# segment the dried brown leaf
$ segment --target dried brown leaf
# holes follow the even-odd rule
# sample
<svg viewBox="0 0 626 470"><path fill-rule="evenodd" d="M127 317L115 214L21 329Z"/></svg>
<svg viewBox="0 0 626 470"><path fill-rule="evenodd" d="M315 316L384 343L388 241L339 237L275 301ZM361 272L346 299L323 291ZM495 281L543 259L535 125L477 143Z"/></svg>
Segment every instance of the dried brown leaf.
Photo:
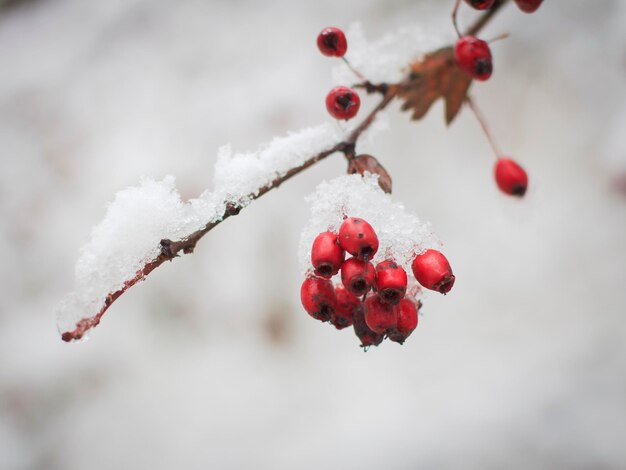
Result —
<svg viewBox="0 0 626 470"><path fill-rule="evenodd" d="M392 189L392 179L388 173L375 157L366 154L362 154L353 158L348 165L348 174L358 174L362 175L366 172L378 175L378 184L385 193L391 193Z"/></svg>
<svg viewBox="0 0 626 470"><path fill-rule="evenodd" d="M398 96L404 100L401 110L412 110L412 120L418 120L424 117L434 102L439 98L443 98L445 103L445 118L448 125L452 122L460 110L465 99L472 81L471 77L459 69L455 62L452 48L448 47L434 52L411 64L411 72L407 81L400 86Z"/></svg>

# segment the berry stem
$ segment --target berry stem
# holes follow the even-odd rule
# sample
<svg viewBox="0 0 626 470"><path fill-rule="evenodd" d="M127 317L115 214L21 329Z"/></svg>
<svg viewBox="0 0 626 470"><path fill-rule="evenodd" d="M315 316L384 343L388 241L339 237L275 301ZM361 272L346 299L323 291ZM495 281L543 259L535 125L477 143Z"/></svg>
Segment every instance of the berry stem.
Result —
<svg viewBox="0 0 626 470"><path fill-rule="evenodd" d="M452 16L452 21L453 25L459 39L462 35L458 26L457 18L461 0L456 0L455 4L453 8L451 16Z"/></svg>
<svg viewBox="0 0 626 470"><path fill-rule="evenodd" d="M478 34L489 22L494 15L505 5L511 0L499 0L476 21L465 33L465 35L474 36Z"/></svg>
<svg viewBox="0 0 626 470"><path fill-rule="evenodd" d="M343 61L352 72L361 80L369 83L369 81L355 68L352 65L345 56L340 57Z"/></svg>
<svg viewBox="0 0 626 470"><path fill-rule="evenodd" d="M499 159L502 154L484 116L477 106L474 100L468 95L466 98L466 102L472 111L479 122L488 140L491 147L495 153L496 159Z"/></svg>
<svg viewBox="0 0 626 470"><path fill-rule="evenodd" d="M491 39L485 41L489 44L491 44L498 41L509 38L509 33L503 33Z"/></svg>
<svg viewBox="0 0 626 470"><path fill-rule="evenodd" d="M384 96L387 92L390 86L386 83L375 84L367 80L366 81L354 85L353 88L364 88L367 94L379 93Z"/></svg>

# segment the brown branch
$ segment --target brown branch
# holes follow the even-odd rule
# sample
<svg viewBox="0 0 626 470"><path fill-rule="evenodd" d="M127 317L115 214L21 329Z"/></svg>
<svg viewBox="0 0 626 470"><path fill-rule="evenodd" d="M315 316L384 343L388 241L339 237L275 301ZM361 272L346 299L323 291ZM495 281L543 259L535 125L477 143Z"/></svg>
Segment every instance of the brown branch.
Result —
<svg viewBox="0 0 626 470"><path fill-rule="evenodd" d="M492 18L501 8L507 4L511 0L499 0L471 26L466 30L465 35L469 35L474 36L478 34L489 22Z"/></svg>
<svg viewBox="0 0 626 470"><path fill-rule="evenodd" d="M76 323L74 330L62 332L62 340L67 342L81 339L85 333L99 324L102 317L113 303L125 292L130 288L143 280L154 270L167 261L171 261L179 256L181 252L185 254L193 253L198 241L211 230L230 217L238 214L243 207L235 204L228 204L222 217L218 221L211 222L201 229L178 241L163 239L160 243L160 254L140 269L132 279L126 281L122 287L108 295L101 309L94 315L83 318ZM255 200L316 163L337 152L342 152L349 161L355 157L355 150L356 144L361 135L371 126L379 112L386 108L397 95L399 90L399 85L389 85L385 84L373 85L367 80L363 86L370 92L379 92L383 95L382 99L378 104L351 133L347 139L320 153L309 158L302 164L289 170L249 196L249 200ZM501 0L488 12L483 15L470 29L474 34L484 27L499 8L509 0Z"/></svg>

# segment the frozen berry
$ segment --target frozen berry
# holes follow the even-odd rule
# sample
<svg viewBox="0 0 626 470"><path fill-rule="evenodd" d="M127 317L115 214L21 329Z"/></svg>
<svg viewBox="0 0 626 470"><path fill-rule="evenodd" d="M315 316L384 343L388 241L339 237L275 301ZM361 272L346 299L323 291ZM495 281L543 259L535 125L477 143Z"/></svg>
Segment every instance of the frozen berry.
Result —
<svg viewBox="0 0 626 470"><path fill-rule="evenodd" d="M317 38L317 45L321 53L326 56L335 57L343 57L347 50L347 41L344 33L341 29L334 27L327 27L321 31Z"/></svg>
<svg viewBox="0 0 626 470"><path fill-rule="evenodd" d="M378 346L383 340L385 335L372 331L367 325L364 316L364 310L363 306L359 306L356 310L353 317L354 321L353 325L355 333L361 341L361 347L368 348L371 346Z"/></svg>
<svg viewBox="0 0 626 470"><path fill-rule="evenodd" d="M499 158L495 165L494 169L495 179L500 190L506 194L521 197L526 193L528 182L528 177L526 171L513 160L505 158Z"/></svg>
<svg viewBox="0 0 626 470"><path fill-rule="evenodd" d="M491 76L493 69L491 52L488 43L473 36L462 36L456 43L454 50L454 54L457 65L464 71L474 78L482 81L486 80Z"/></svg>
<svg viewBox="0 0 626 470"><path fill-rule="evenodd" d="M334 287L337 301L334 312L331 316L330 322L338 329L342 329L353 324L353 317L356 310L360 306L361 302L360 299L351 294L343 285L338 285Z"/></svg>
<svg viewBox="0 0 626 470"><path fill-rule="evenodd" d="M536 11L540 6L543 0L515 0L515 2L520 10L526 13L532 13Z"/></svg>
<svg viewBox="0 0 626 470"><path fill-rule="evenodd" d="M412 300L407 298L403 298L396 307L397 317L397 324L395 329L388 333L389 340L402 344L415 329L418 323L418 312L422 302Z"/></svg>
<svg viewBox="0 0 626 470"><path fill-rule="evenodd" d="M341 280L346 289L355 296L359 297L367 293L371 288L375 286L376 278L376 272L372 263L360 260L356 258L350 258L344 262L341 268Z"/></svg>
<svg viewBox="0 0 626 470"><path fill-rule="evenodd" d="M429 249L415 257L412 264L412 268L414 275L419 283L425 288L445 294L450 291L454 284L455 278L449 263L445 256L440 251Z"/></svg>
<svg viewBox="0 0 626 470"><path fill-rule="evenodd" d="M344 86L339 86L332 89L328 94L326 98L326 108L330 115L336 119L344 120L348 120L354 117L357 113L360 107L360 99L357 93L353 90Z"/></svg>
<svg viewBox="0 0 626 470"><path fill-rule="evenodd" d="M465 0L469 5L478 10L483 10L491 8L495 2L495 0Z"/></svg>
<svg viewBox="0 0 626 470"><path fill-rule="evenodd" d="M397 313L395 307L392 305L382 301L379 295L373 294L366 299L364 303L364 311L366 324L371 330L377 333L383 334L392 329L396 328L397 324Z"/></svg>
<svg viewBox="0 0 626 470"><path fill-rule="evenodd" d="M339 230L339 244L345 251L358 258L366 261L373 258L378 249L379 243L377 235L371 225L361 218L351 217L344 220Z"/></svg>
<svg viewBox="0 0 626 470"><path fill-rule="evenodd" d="M407 284L407 275L404 269L392 260L386 260L376 265L376 288L380 297L383 302L395 305L403 298L406 292Z"/></svg>
<svg viewBox="0 0 626 470"><path fill-rule="evenodd" d="M324 321L330 320L331 316L334 312L336 304L336 298L335 291L331 282L325 279L313 276L310 276L306 278L301 287L301 301L303 306L307 313L317 320Z"/></svg>
<svg viewBox="0 0 626 470"><path fill-rule="evenodd" d="M328 279L337 274L345 258L345 251L339 246L337 234L329 231L321 233L314 240L311 252L311 261L317 275Z"/></svg>

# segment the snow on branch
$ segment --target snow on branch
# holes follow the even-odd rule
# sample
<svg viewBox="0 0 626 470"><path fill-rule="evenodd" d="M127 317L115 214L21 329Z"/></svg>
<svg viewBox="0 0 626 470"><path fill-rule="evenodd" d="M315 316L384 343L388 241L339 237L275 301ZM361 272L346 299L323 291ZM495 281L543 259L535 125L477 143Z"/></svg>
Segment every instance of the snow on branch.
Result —
<svg viewBox="0 0 626 470"><path fill-rule="evenodd" d="M117 193L104 218L94 229L76 265L74 290L66 297L57 310L58 327L65 341L81 339L87 331L96 326L110 305L131 286L142 280L154 269L164 262L175 258L179 252L191 253L199 239L216 225L226 218L237 213L252 201L319 160L345 147L343 132L335 125L326 124L274 139L254 152L232 154L231 146L223 146L218 153L212 191L205 191L200 197L182 202L171 175L160 181L145 179L138 186L125 189Z"/></svg>

